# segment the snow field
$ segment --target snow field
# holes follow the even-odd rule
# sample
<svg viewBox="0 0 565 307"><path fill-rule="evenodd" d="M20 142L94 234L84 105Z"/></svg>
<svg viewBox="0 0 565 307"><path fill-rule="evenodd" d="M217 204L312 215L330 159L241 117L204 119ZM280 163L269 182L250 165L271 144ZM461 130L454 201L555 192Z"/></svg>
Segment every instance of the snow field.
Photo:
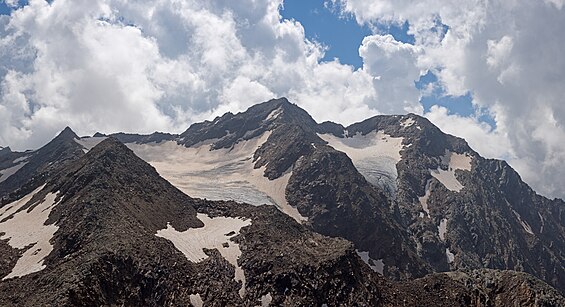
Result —
<svg viewBox="0 0 565 307"><path fill-rule="evenodd" d="M372 184L383 187L389 194L394 195L398 186L396 182L398 175L396 165L401 159L400 151L403 149L402 141L403 137L395 138L380 131L374 131L365 135L358 133L352 136L341 138L335 136L331 134L319 134L320 137L336 150L346 153L360 173Z"/></svg>
<svg viewBox="0 0 565 307"><path fill-rule="evenodd" d="M204 260L209 257L204 253L203 249L217 249L224 258L235 267L235 275L234 280L243 282L239 293L242 298L245 294L245 276L243 271L236 261L242 255L238 244L229 240L240 233L241 228L251 225L251 219L244 220L239 218L223 217L210 218L208 215L199 213L197 217L204 223L204 227L200 228L191 228L182 232L177 231L169 224L166 229L157 231L156 236L164 238L172 242L176 248L186 256L188 260L197 263Z"/></svg>
<svg viewBox="0 0 565 307"><path fill-rule="evenodd" d="M442 158L442 164L448 166L448 170L444 170L440 168L434 170L430 169L431 175L439 181L448 189L455 192L460 192L463 186L458 180L455 175L455 170L462 170L471 171L471 157L467 154L463 154L453 153L446 150L446 154Z"/></svg>
<svg viewBox="0 0 565 307"><path fill-rule="evenodd" d="M254 169L253 154L268 138L271 132L266 132L262 135L246 141L239 142L232 148L226 148L210 150L210 146L215 140L208 140L188 148L171 141L147 144L127 144L136 154L156 168L160 175L191 197L204 198L211 200L230 200L258 205L267 204L276 206L283 212L300 222L308 219L301 216L297 209L289 205L285 196L285 190L292 172L290 170L275 180L270 180L264 176L264 168Z"/></svg>
<svg viewBox="0 0 565 307"><path fill-rule="evenodd" d="M50 240L58 229L57 225L45 225L51 211L57 204L55 202L56 194L50 192L31 212L29 209L18 212L18 210L30 201L35 194L42 190L44 186L42 186L21 199L7 205L0 209L0 233L3 233L0 239L4 240L8 239L8 243L12 248L22 249L31 245L18 260L11 272L2 279L5 280L11 278L24 276L44 269L43 260L53 249Z"/></svg>

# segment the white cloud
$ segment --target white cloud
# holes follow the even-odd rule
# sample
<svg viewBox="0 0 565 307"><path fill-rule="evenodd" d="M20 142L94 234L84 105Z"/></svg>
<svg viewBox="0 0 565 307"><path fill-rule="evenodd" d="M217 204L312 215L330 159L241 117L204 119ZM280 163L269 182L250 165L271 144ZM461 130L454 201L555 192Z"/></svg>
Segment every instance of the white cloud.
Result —
<svg viewBox="0 0 565 307"><path fill-rule="evenodd" d="M403 55L412 53L411 47L398 44L389 38L369 37L361 48L367 61L366 69L357 70L336 61L320 63L324 50L321 45L306 38L301 23L282 19L278 11L283 0L207 1L176 0L136 1L106 0L54 1L32 0L29 5L0 18L0 53L1 113L10 120L2 123L0 142L20 149L39 146L68 124L80 133L127 131L147 133L156 130L180 132L193 122L228 111L241 111L253 104L275 97L286 96L306 109L318 120L331 120L349 123L373 114L418 110L418 94L411 86L418 77L417 69L405 76L404 68L413 64L413 57L406 64ZM384 61L373 55L373 51L387 57L391 61ZM394 66L404 64L401 70Z"/></svg>
<svg viewBox="0 0 565 307"><path fill-rule="evenodd" d="M544 0L544 2L548 4L552 4L555 5L556 8L561 9L562 9L565 4L565 0Z"/></svg>
<svg viewBox="0 0 565 307"><path fill-rule="evenodd" d="M443 132L464 138L472 148L480 153L483 157L490 158L498 158L502 157L509 161L515 158L510 150L510 143L506 135L500 133L499 131L493 130L491 126L473 117L465 117L454 114L449 114L448 108L437 106L433 106L423 115L440 128Z"/></svg>
<svg viewBox="0 0 565 307"><path fill-rule="evenodd" d="M14 8L18 6L18 0L3 0L8 7L10 7Z"/></svg>
<svg viewBox="0 0 565 307"><path fill-rule="evenodd" d="M411 45L396 41L391 35L374 35L365 37L359 50L360 55L363 59L363 70L373 77L373 85L377 92L378 97L375 104L377 104L379 109L387 113L399 113L412 112L421 113L421 107L419 103L419 93L414 85L414 81L419 79L421 72L416 66L417 58L419 52L418 48Z"/></svg>

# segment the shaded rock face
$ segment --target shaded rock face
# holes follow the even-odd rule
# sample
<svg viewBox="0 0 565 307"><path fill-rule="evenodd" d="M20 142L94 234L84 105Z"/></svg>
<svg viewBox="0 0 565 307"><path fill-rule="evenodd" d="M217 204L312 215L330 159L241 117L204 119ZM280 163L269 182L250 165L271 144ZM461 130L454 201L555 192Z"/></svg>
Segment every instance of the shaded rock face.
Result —
<svg viewBox="0 0 565 307"><path fill-rule="evenodd" d="M282 98L254 106L245 112L234 115L227 114L212 121L193 125L180 136L179 142L188 147L208 139L215 140L210 149L232 147L238 142L248 140L269 131L270 135L254 154L255 168L265 167L264 176L270 179L280 178L286 171L293 170L286 188L286 199L291 206L296 207L301 215L309 218L308 224L314 230L324 235L342 237L353 241L357 249L364 251L370 251L373 259L382 259L386 264L386 276L402 277L421 276L432 269L416 256L416 245L408 239L408 232L398 225L387 199L380 188L369 184L353 165L348 157L330 147L317 135L318 127L316 123L306 112Z"/></svg>
<svg viewBox="0 0 565 307"><path fill-rule="evenodd" d="M167 133L155 132L155 133L148 135L133 134L119 133L111 134L112 137L118 140L123 143L150 143L154 142L157 143L165 141L175 140L177 136L172 134ZM92 137L105 137L105 135L97 133Z"/></svg>
<svg viewBox="0 0 565 307"><path fill-rule="evenodd" d="M402 151L402 160L397 164L399 192L393 202L394 210L400 213L400 222L411 232L411 236L418 246L418 253L437 271L484 268L509 269L528 272L544 280L563 291L565 287L564 279L565 231L563 220L564 203L560 200L550 200L538 195L520 179L519 175L503 161L484 159L475 152L461 139L444 134L426 120L413 115L403 117L379 116L358 124L345 128L350 133L368 133L371 126L394 137L403 137L406 144L413 144ZM463 186L460 191L450 190L448 185L433 176L433 170L450 170L445 160L446 153L467 155L470 162L468 170L454 170L454 178ZM414 123L407 127L402 124L411 119ZM424 205L421 199L426 196Z"/></svg>
<svg viewBox="0 0 565 307"><path fill-rule="evenodd" d="M354 242L358 250L369 252L373 259L381 259L385 264L386 275L395 277L416 276L423 276L430 268L418 258L406 232L395 222L395 218L389 207L389 203L384 194L375 187L367 182L364 177L357 172L347 156L328 147L323 147L310 155L301 157L295 165L294 172L287 187L287 198L289 202L297 207L302 214L309 217L312 228L321 233L331 236L338 236L346 238Z"/></svg>

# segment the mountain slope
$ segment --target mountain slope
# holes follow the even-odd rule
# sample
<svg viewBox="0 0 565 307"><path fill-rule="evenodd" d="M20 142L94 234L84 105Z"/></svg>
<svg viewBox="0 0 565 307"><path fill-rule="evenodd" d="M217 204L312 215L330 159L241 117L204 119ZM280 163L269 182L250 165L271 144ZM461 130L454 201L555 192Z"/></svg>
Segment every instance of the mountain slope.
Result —
<svg viewBox="0 0 565 307"><path fill-rule="evenodd" d="M317 124L306 112L283 98L256 105L245 112L234 115L229 113L210 122L194 124L174 141L127 143L134 152L155 167L161 175L188 195L215 200L232 200L254 204L273 204L296 220L305 223L321 234L342 237L353 241L360 253L370 252L377 265L374 269L382 274L399 277L422 276L432 269L417 257L415 244L409 240L408 233L397 223L384 192L381 187L372 185L361 176L347 156L330 147L316 134ZM312 172L308 165L319 162L326 164L314 166L318 172ZM329 188L334 195L326 193Z"/></svg>
<svg viewBox="0 0 565 307"><path fill-rule="evenodd" d="M505 162L483 158L471 149L464 140L443 133L426 119L412 114L404 116L377 116L348 127L329 122L318 124L304 111L283 98L265 102L236 115L229 113L212 121L195 124L180 135L121 136L138 155L155 167L160 174L187 194L202 198L274 205L290 216L322 234L342 237L353 241L358 252L377 271L392 277L418 277L430 272L483 268L510 269L532 273L562 290L565 286L563 277L565 258L565 204L560 200L549 200L534 193Z"/></svg>
<svg viewBox="0 0 565 307"><path fill-rule="evenodd" d="M301 212L311 217L302 225L273 206L255 206L229 201L209 201L191 198L160 177L156 170L115 139L98 136L97 140L71 140L89 146L88 153L58 169L56 173L46 173L40 186L23 197L11 192L0 207L0 277L0 304L4 306L75 305L138 305L151 306L174 305L244 305L248 306L375 305L395 306L406 304L457 306L515 306L559 306L565 304L563 297L546 284L526 274L511 271L485 270L428 275L420 279L398 282L388 280L373 271L382 270L392 276L408 275L409 267L398 266L396 273L390 263L401 263L407 260L385 259L381 262L372 260L371 253L358 250L360 242L375 242L379 249L394 249L395 240L411 240L408 232L401 232L401 215L388 210L403 195L401 189L392 194L382 187L390 183L386 180L374 184L353 166L356 161L320 142L294 163L291 172L285 171L281 177L287 177L286 196L290 202L296 201ZM252 155L273 135L263 133L262 137L238 142L229 148L209 150L209 141L199 151L189 147L174 148L185 154L203 152L216 159L233 151L246 157L220 170L230 171L253 161ZM379 234L368 238L358 237L355 245L343 239L325 237L308 229L311 225L331 231L348 230L351 237L366 233ZM374 218L381 229L358 230L364 225L371 225ZM136 149L152 146L161 149L161 144L128 144ZM266 182L278 181L263 177L265 166L257 169ZM305 193L301 202L294 200L295 193Z"/></svg>
<svg viewBox="0 0 565 307"><path fill-rule="evenodd" d="M5 278L0 283L0 301L3 306L75 305L143 305L152 306L197 304L198 300L218 304L252 305L268 298L274 302L310 305L331 302L341 303L364 302L374 305L378 300L378 289L369 270L355 253L351 244L343 239L331 239L309 231L271 206L258 207L230 202L210 202L190 198L162 179L152 167L134 155L126 146L111 138L101 142L80 159L66 167L62 176L49 178L46 183L23 199L11 199L12 203L0 209L11 211L0 220L0 228L6 235L0 243L2 259L17 259L1 267ZM23 246L15 244L19 234L34 238ZM35 238L30 234L44 233L48 227L49 235ZM17 276L12 276L19 263L24 267ZM22 220L34 223L24 230ZM9 226L20 226L20 231L16 233ZM194 255L204 253L203 259ZM39 266L28 266L37 261Z"/></svg>
<svg viewBox="0 0 565 307"><path fill-rule="evenodd" d="M520 179L519 175L504 161L484 159L470 148L464 140L443 133L424 118L413 115L402 116L377 116L345 128L327 123L319 128L320 135L334 146L340 147L345 140L374 138L374 133L381 133L392 139L401 139L404 146L400 152L401 156L396 165L397 178L395 192L392 196L394 210L400 213L400 223L410 231L413 241L417 242L419 255L438 271L483 268L510 269L528 272L541 278L560 289L565 290L565 234L564 221L565 204L560 200L550 200L538 195ZM380 152L374 151L366 160L353 160L358 169L362 169L364 161L378 158ZM355 154L355 150L342 146L346 153Z"/></svg>

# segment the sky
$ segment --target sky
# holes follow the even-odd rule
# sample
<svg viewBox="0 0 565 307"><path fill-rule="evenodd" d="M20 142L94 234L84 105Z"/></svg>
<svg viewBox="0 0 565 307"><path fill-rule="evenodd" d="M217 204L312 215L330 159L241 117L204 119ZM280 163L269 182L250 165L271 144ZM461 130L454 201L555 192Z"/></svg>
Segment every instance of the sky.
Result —
<svg viewBox="0 0 565 307"><path fill-rule="evenodd" d="M425 116L445 132L462 137L484 157L504 159L519 172L524 180L542 194L551 197L565 197L565 127L565 59L564 55L565 0L516 1L512 0L322 0L318 1L282 0L139 0L135 1L115 0L1 0L0 5L0 145L20 150L39 147L68 125L79 134L123 132L150 133L154 131L182 132L192 123L231 112L239 112L256 103L283 96L305 109L318 121L330 120L347 125L377 114L405 114L410 112Z"/></svg>

